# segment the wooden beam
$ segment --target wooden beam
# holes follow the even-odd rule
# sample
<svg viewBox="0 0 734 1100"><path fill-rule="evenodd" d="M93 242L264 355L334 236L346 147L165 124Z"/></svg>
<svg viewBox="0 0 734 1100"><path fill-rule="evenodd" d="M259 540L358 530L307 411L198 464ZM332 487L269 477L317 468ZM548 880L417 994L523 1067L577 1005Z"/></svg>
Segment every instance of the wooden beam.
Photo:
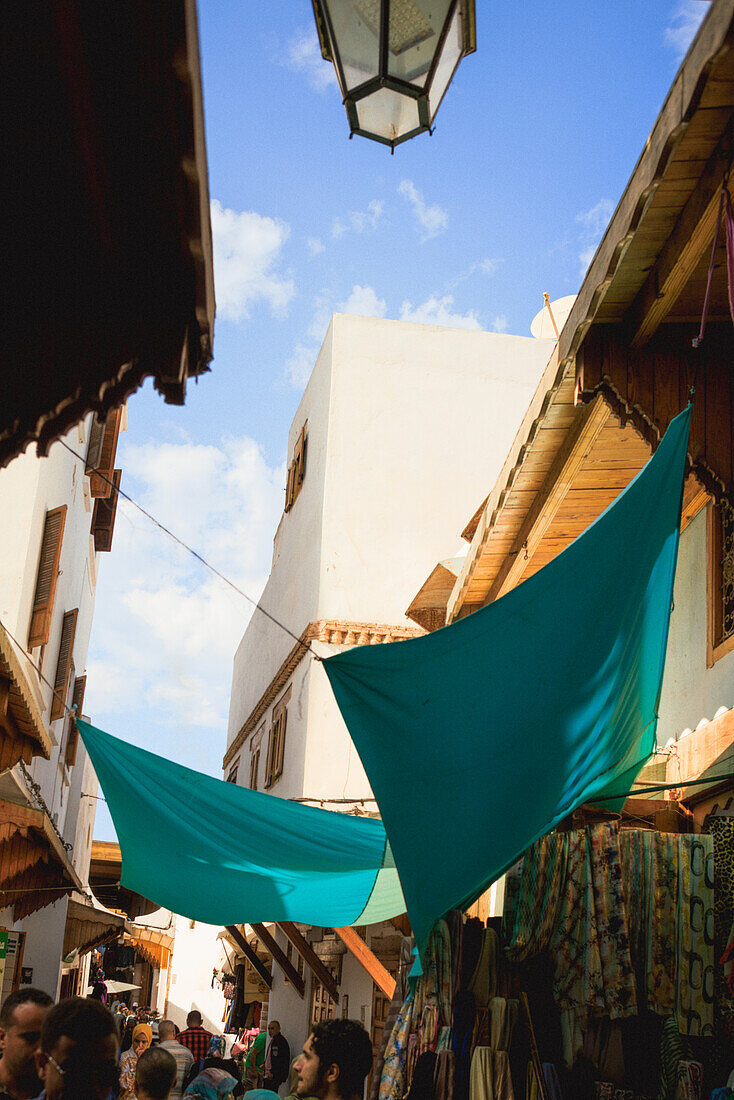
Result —
<svg viewBox="0 0 734 1100"><path fill-rule="evenodd" d="M237 944L240 949L251 964L258 974L270 989L272 988L272 975L259 958L242 933L236 926L226 926L226 930Z"/></svg>
<svg viewBox="0 0 734 1100"><path fill-rule="evenodd" d="M316 954L311 946L292 922L280 921L278 925L304 960L316 978L324 987L333 1001L339 1004L339 990L334 978L320 958Z"/></svg>
<svg viewBox="0 0 734 1100"><path fill-rule="evenodd" d="M376 985L387 998L392 999L395 990L396 982L365 942L352 927L335 927L334 931Z"/></svg>
<svg viewBox="0 0 734 1100"><path fill-rule="evenodd" d="M32 827L39 830L43 830L43 812L32 807L24 806L4 800L0 800L0 824L13 824L19 827Z"/></svg>
<svg viewBox="0 0 734 1100"><path fill-rule="evenodd" d="M251 927L261 942L281 968L286 977L291 983L302 999L305 993L305 982L275 939L262 923L249 923Z"/></svg>
<svg viewBox="0 0 734 1100"><path fill-rule="evenodd" d="M670 312L696 267L705 249L711 245L719 209L723 175L731 165L732 122L731 118L717 147L709 160L699 181L686 202L670 235L665 243L628 312L627 326L631 347L639 347L647 343Z"/></svg>
<svg viewBox="0 0 734 1100"><path fill-rule="evenodd" d="M542 488L537 494L506 557L496 575L488 594L486 603L492 602L518 584L557 512L574 483L575 478L610 416L611 411L602 394L598 394L589 405L581 408L553 461Z"/></svg>

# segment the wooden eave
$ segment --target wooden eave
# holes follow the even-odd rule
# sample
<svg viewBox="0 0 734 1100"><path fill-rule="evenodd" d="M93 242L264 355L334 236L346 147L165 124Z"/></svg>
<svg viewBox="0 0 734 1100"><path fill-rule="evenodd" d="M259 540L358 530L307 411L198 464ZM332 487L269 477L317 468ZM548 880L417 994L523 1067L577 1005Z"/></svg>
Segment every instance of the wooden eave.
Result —
<svg viewBox="0 0 734 1100"><path fill-rule="evenodd" d="M47 814L36 808L0 799L0 906L12 905L14 920L19 919L62 898L64 894L84 888L61 840Z"/></svg>
<svg viewBox="0 0 734 1100"><path fill-rule="evenodd" d="M104 417L150 377L167 403L184 403L187 379L205 372L212 357L214 314L213 257L196 6L195 0L141 6L132 0L118 0L113 4L84 4L74 0L60 5L13 5L3 14L7 116L24 122L6 129L4 153L13 166L5 206L6 328L4 364L0 377L0 467L36 440L40 454L91 410Z"/></svg>
<svg viewBox="0 0 734 1100"><path fill-rule="evenodd" d="M572 365L591 325L625 322L631 346L643 346L661 322L699 320L720 187L725 169L731 163L734 98L734 0L714 0L676 76L656 122L588 270L559 340L559 359L562 370ZM723 280L718 278L712 303L711 320L728 317Z"/></svg>
<svg viewBox="0 0 734 1100"><path fill-rule="evenodd" d="M20 658L11 639L0 623L0 730L2 737L0 744L0 770L11 767L21 759L28 764L35 755L43 755L46 759L50 758L52 742Z"/></svg>
<svg viewBox="0 0 734 1100"><path fill-rule="evenodd" d="M114 842L92 841L89 877L90 888L97 900L108 909L122 912L131 920L148 915L159 908L156 903L121 885L122 861L120 845Z"/></svg>
<svg viewBox="0 0 734 1100"><path fill-rule="evenodd" d="M452 558L438 563L415 596L405 614L425 630L431 631L446 625L446 608L464 558Z"/></svg>
<svg viewBox="0 0 734 1100"><path fill-rule="evenodd" d="M116 939L124 931L126 923L123 917L92 905L69 898L63 948L64 958L73 950L77 950L79 954L84 954L103 943Z"/></svg>

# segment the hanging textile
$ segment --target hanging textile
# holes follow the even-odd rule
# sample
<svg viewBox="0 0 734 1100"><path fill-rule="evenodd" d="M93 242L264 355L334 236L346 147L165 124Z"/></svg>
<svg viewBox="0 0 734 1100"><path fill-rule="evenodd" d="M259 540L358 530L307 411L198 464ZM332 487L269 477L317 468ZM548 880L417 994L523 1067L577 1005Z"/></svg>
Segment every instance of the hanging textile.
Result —
<svg viewBox="0 0 734 1100"><path fill-rule="evenodd" d="M340 926L379 922L406 911L382 822L314 808L214 779L135 747L78 719L77 724L104 793L121 846L123 885L160 905L189 918L216 925L292 920L318 926Z"/></svg>
<svg viewBox="0 0 734 1100"><path fill-rule="evenodd" d="M678 962L676 988L676 1013L681 1033L693 1036L709 1036L713 1034L714 1006L713 846L710 836L680 835L678 839L678 893L677 950Z"/></svg>
<svg viewBox="0 0 734 1100"><path fill-rule="evenodd" d="M359 646L324 660L324 667L379 804L398 868L411 924L422 956L432 924L452 908L463 907L480 895L534 841L585 801L627 790L653 749L675 570L690 410L674 418L650 462L596 521L547 566L495 602L445 628L422 637L381 646ZM470 840L458 843L454 813L461 806L461 834Z"/></svg>

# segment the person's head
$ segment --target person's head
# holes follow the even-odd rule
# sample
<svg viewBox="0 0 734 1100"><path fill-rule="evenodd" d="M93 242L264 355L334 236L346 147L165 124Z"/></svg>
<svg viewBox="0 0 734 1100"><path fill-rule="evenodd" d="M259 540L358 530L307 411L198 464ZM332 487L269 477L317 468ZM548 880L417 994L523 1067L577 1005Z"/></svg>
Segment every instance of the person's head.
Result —
<svg viewBox="0 0 734 1100"><path fill-rule="evenodd" d="M208 1057L216 1057L223 1058L225 1053L225 1041L223 1037L219 1036L213 1036L210 1040L208 1050Z"/></svg>
<svg viewBox="0 0 734 1100"><path fill-rule="evenodd" d="M42 1023L54 1000L45 992L31 987L26 987L10 994L0 1009L0 1048L2 1064L2 1081L10 1090L33 1092L38 1084L34 1052L39 1048Z"/></svg>
<svg viewBox="0 0 734 1100"><path fill-rule="evenodd" d="M176 1031L175 1024L169 1020L165 1019L160 1021L158 1029L159 1035L159 1039L162 1041L167 1041L175 1039Z"/></svg>
<svg viewBox="0 0 734 1100"><path fill-rule="evenodd" d="M139 1100L167 1100L170 1092L176 1081L177 1075L177 1067L175 1059L169 1052L157 1047L142 1052L136 1064L135 1075L135 1093Z"/></svg>
<svg viewBox="0 0 734 1100"><path fill-rule="evenodd" d="M267 1032L271 1040L280 1033L281 1029L279 1021L273 1020L268 1023Z"/></svg>
<svg viewBox="0 0 734 1100"><path fill-rule="evenodd" d="M145 1023L139 1023L133 1028L131 1046L135 1053L139 1056L150 1047L152 1040L152 1030L149 1024Z"/></svg>
<svg viewBox="0 0 734 1100"><path fill-rule="evenodd" d="M113 1016L101 1002L87 998L74 997L62 1001L48 1011L42 1024L40 1048L35 1055L38 1074L45 1087L47 1100L104 1100L116 1085L119 1077L118 1061L119 1045Z"/></svg>
<svg viewBox="0 0 734 1100"><path fill-rule="evenodd" d="M321 1022L315 1026L294 1066L298 1076L296 1091L297 1096L313 1096L321 1098L340 1098L347 1100L362 1096L365 1078L369 1072L372 1064L372 1045L369 1035L361 1024L354 1020L336 1019Z"/></svg>
<svg viewBox="0 0 734 1100"><path fill-rule="evenodd" d="M193 1010L188 1013L186 1021L188 1027L200 1027L202 1024L202 1014L197 1010Z"/></svg>

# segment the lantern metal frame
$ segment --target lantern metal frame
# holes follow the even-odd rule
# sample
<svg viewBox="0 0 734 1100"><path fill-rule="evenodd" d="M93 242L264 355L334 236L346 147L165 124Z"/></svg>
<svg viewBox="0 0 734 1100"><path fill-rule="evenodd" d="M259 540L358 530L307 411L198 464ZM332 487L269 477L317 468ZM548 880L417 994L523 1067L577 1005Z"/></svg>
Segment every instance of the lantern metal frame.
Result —
<svg viewBox="0 0 734 1100"><path fill-rule="evenodd" d="M389 74L389 23L391 0L381 0L378 58L378 74L349 91L338 49L332 52L331 43L336 41L326 0L311 0L320 44L322 57L334 65L350 127L350 140L355 134L391 147L393 153L395 147L426 131L433 133L429 110L429 96L448 33L457 8L461 11L463 43L464 47L455 64L440 100L433 113L434 120L463 58L476 51L476 27L475 0L453 0L448 9L437 43L432 62L422 88ZM394 140L360 129L356 103L383 88L397 92L417 101L419 126Z"/></svg>

